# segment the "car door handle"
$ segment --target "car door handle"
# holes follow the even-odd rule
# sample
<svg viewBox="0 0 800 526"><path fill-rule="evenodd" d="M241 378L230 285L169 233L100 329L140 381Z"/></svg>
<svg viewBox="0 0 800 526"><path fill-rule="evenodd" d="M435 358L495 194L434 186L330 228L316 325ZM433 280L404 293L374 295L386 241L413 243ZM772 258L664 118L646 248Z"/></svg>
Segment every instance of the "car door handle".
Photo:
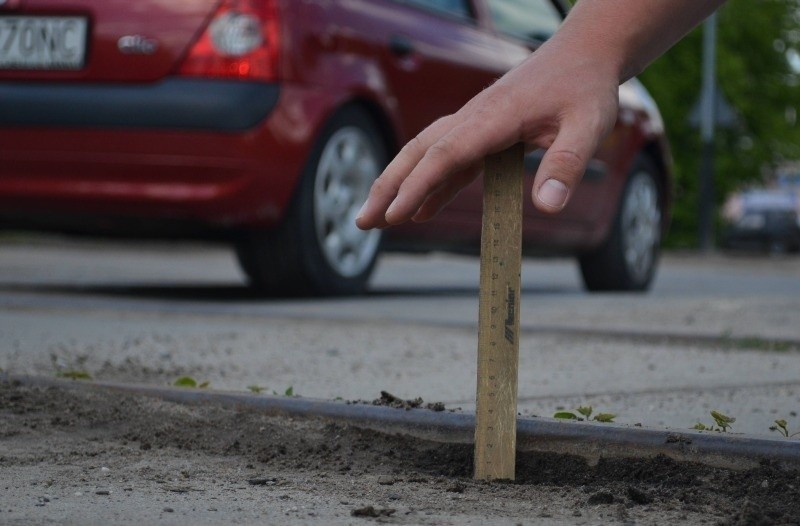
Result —
<svg viewBox="0 0 800 526"><path fill-rule="evenodd" d="M390 51L397 56L402 57L406 56L414 52L414 46L412 41L407 37L400 35L394 35L390 37L388 46Z"/></svg>

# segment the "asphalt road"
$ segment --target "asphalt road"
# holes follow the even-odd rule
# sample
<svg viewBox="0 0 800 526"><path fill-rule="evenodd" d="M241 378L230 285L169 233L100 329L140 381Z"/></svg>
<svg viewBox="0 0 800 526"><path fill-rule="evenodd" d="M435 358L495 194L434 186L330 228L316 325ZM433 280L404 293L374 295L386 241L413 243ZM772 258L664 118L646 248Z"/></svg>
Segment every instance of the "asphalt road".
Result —
<svg viewBox="0 0 800 526"><path fill-rule="evenodd" d="M254 386L282 394L289 387L302 396L372 400L384 389L398 396L445 402L449 408L474 409L478 263L476 258L435 254L421 256L389 255L378 268L370 294L360 298L316 300L267 300L251 294L230 252L222 248L188 244L133 244L69 241L51 238L6 238L0 241L0 368L11 373L53 375L60 371L85 371L96 379L166 385L185 374L210 383L210 388L242 391ZM653 290L648 294L587 294L582 290L576 267L571 260L525 260L523 271L520 413L543 416L582 405L617 414L617 422L656 427L688 428L699 421L711 425L710 409L736 416L735 431L766 435L774 419L785 418L793 430L800 426L800 258L786 257L668 255L665 259Z"/></svg>

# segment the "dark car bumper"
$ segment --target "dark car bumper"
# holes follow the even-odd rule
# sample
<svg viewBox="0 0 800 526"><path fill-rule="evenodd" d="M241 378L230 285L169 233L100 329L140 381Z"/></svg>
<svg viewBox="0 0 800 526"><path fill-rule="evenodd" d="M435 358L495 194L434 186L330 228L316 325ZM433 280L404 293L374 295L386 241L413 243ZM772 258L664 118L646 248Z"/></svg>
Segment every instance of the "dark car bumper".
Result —
<svg viewBox="0 0 800 526"><path fill-rule="evenodd" d="M183 78L172 78L153 84L133 85L0 82L0 126L42 126L120 128L140 128L221 131L235 132L250 129L267 117L277 103L280 91L279 85L267 83Z"/></svg>
<svg viewBox="0 0 800 526"><path fill-rule="evenodd" d="M762 224L757 227L746 227L740 224L729 225L724 236L724 245L729 248L758 249L772 251L779 251L786 250L794 252L800 250L800 226L797 213L793 211L771 211L758 214L762 219Z"/></svg>

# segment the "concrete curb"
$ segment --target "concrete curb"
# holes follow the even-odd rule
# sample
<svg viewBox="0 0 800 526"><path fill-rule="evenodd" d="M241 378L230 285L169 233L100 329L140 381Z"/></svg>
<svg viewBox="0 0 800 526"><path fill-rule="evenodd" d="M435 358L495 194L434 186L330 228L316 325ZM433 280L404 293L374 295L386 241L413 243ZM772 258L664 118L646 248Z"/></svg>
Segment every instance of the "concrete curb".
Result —
<svg viewBox="0 0 800 526"><path fill-rule="evenodd" d="M750 469L765 461L775 462L789 468L800 469L800 440L776 439L736 434L685 430L679 431L582 422L565 422L553 418L518 418L517 449L524 452L541 452L576 455L595 461L601 458L651 458L662 454L681 462L693 462L730 469ZM151 397L185 405L212 405L282 417L321 419L389 434L401 434L438 442L468 444L473 443L475 420L474 414L422 409L403 410L367 404L217 391L88 381L79 381L37 376L12 375L0 373L0 382L32 387Z"/></svg>

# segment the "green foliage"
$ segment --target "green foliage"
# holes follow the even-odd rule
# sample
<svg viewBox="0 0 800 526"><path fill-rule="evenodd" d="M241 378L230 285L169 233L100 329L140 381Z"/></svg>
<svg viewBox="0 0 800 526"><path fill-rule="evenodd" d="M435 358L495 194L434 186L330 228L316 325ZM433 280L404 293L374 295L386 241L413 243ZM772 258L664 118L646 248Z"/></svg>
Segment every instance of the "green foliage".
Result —
<svg viewBox="0 0 800 526"><path fill-rule="evenodd" d="M727 428L732 426L732 425L736 420L735 418L728 416L717 411L711 411L710 414L714 419L716 423L723 431L727 431Z"/></svg>
<svg viewBox="0 0 800 526"><path fill-rule="evenodd" d="M780 419L775 421L776 425L769 427L770 431L777 431L782 435L787 438L791 438L800 435L800 431L794 433L790 433L786 420Z"/></svg>
<svg viewBox="0 0 800 526"><path fill-rule="evenodd" d="M574 411L558 411L552 416L557 419L573 420L577 420L581 421L586 420L604 423L613 423L614 419L617 415L609 413L600 413L592 417L593 409L591 406L580 406Z"/></svg>
<svg viewBox="0 0 800 526"><path fill-rule="evenodd" d="M260 394L268 388L256 385L251 385L246 388L256 394ZM283 393L284 396L291 397L296 396L294 392L293 386L289 386ZM279 393L273 389L272 394L275 396L279 396Z"/></svg>
<svg viewBox="0 0 800 526"><path fill-rule="evenodd" d="M576 420L580 418L572 412L564 411L559 411L561 412L556 412L553 416L554 418L559 419L565 419Z"/></svg>
<svg viewBox="0 0 800 526"><path fill-rule="evenodd" d="M206 388L210 385L210 381L205 381L201 383L189 376L184 376L179 378L175 381L173 385L177 387L190 388L199 388L201 389Z"/></svg>
<svg viewBox="0 0 800 526"><path fill-rule="evenodd" d="M800 0L730 0L719 12L717 67L719 89L738 114L739 122L730 130L717 129L715 182L717 203L721 204L730 192L750 183L758 182L783 160L800 160L800 126L798 122L800 107L800 73L792 68L787 58L800 49ZM671 144L675 163L675 205L671 233L666 243L673 246L694 246L696 242L699 178L700 145L699 130L692 128L686 118L699 99L701 86L702 30L694 31L639 76L660 106Z"/></svg>
<svg viewBox="0 0 800 526"><path fill-rule="evenodd" d="M615 414L607 413L599 413L592 419L595 421L603 423L612 423L614 419L616 416Z"/></svg>
<svg viewBox="0 0 800 526"><path fill-rule="evenodd" d="M712 410L710 413L715 422L716 426L712 425L706 425L699 422L693 426L693 429L704 431L716 431L727 432L728 428L732 427L732 425L737 419L729 416L717 411Z"/></svg>

